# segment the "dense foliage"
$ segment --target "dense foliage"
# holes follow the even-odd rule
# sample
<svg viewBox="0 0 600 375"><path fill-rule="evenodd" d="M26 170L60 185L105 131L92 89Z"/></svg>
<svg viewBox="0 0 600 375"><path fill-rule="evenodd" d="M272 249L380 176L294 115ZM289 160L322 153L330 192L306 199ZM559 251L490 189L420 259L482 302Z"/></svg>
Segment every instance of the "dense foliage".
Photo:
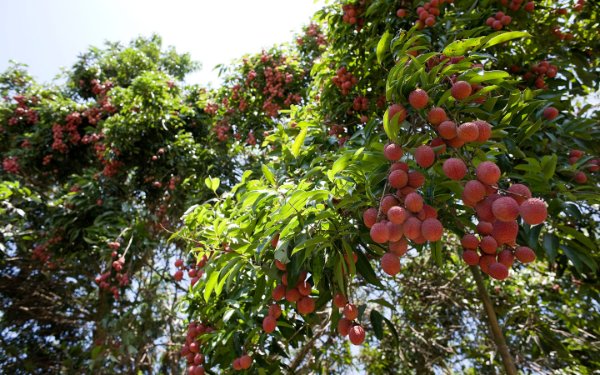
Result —
<svg viewBox="0 0 600 375"><path fill-rule="evenodd" d="M600 368L598 279L599 245L599 113L592 95L600 89L600 8L593 3L553 1L430 1L362 0L358 2L333 2L315 15L293 44L246 56L222 69L223 85L210 92L182 81L196 67L187 56L162 47L159 37L89 49L67 73L64 87L37 85L19 65L0 75L0 226L0 369L18 373L110 372L179 373L222 373L249 369L247 373L344 373L350 370L379 374L447 372L490 373L517 368L525 373L589 373Z"/></svg>

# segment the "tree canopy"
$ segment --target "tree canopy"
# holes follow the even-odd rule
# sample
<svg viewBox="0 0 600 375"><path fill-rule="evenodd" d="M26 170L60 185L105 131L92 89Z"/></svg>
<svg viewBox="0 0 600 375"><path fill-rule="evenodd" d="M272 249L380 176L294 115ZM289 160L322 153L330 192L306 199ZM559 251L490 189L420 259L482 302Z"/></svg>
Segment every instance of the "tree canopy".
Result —
<svg viewBox="0 0 600 375"><path fill-rule="evenodd" d="M213 90L185 83L185 76L198 67L187 55L163 46L159 36L89 48L66 73L64 85L36 84L22 65L14 65L0 76L0 327L0 370L16 373L234 373L466 373L592 373L600 368L599 272L600 136L598 98L600 87L600 5L587 1L433 1L362 0L329 2L290 43L248 55L221 68L222 84Z"/></svg>

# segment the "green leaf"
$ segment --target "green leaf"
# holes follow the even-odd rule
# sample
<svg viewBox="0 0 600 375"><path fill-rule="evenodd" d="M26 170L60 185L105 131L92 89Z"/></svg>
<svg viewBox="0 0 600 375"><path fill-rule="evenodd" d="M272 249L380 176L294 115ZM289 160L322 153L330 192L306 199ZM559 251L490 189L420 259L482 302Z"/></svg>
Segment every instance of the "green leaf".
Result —
<svg viewBox="0 0 600 375"><path fill-rule="evenodd" d="M559 241L557 237L553 234L549 233L545 233L543 237L543 246L545 250L550 263L554 263L555 259L558 254Z"/></svg>
<svg viewBox="0 0 600 375"><path fill-rule="evenodd" d="M380 341L383 337L383 317L381 313L374 309L372 309L370 313L370 318L376 338L377 337Z"/></svg>
<svg viewBox="0 0 600 375"><path fill-rule="evenodd" d="M263 173L263 174L269 183L274 187L276 187L276 183L273 171L266 165L264 164L263 163L261 168Z"/></svg>
<svg viewBox="0 0 600 375"><path fill-rule="evenodd" d="M327 173L329 180L333 182L335 175L342 170L347 166L350 159L351 159L351 155L349 154L344 154L344 155L336 160L331 168L331 170Z"/></svg>
<svg viewBox="0 0 600 375"><path fill-rule="evenodd" d="M209 299L212 292L218 281L219 273L218 271L213 269L206 283L203 295L204 299L207 303Z"/></svg>
<svg viewBox="0 0 600 375"><path fill-rule="evenodd" d="M216 191L220 185L220 179L218 178L212 178L209 177L205 178L205 185L214 192L216 192Z"/></svg>
<svg viewBox="0 0 600 375"><path fill-rule="evenodd" d="M520 31L513 31L511 32L502 32L488 36L486 41L482 47L484 49L514 39L522 38L532 36L528 32Z"/></svg>
<svg viewBox="0 0 600 375"><path fill-rule="evenodd" d="M500 70L485 71L481 70L475 74L464 77L470 83L478 83L495 80L506 78L511 76L508 72Z"/></svg>
<svg viewBox="0 0 600 375"><path fill-rule="evenodd" d="M397 343L399 342L399 338L398 333L393 323L388 319L384 317L383 316L383 320L387 323L386 324L392 333L394 337L395 342Z"/></svg>
<svg viewBox="0 0 600 375"><path fill-rule="evenodd" d="M583 264L577 255L575 251L568 247L561 244L560 248L562 249L569 259L573 264L579 273L583 273Z"/></svg>
<svg viewBox="0 0 600 375"><path fill-rule="evenodd" d="M397 113L392 119L389 119L389 109L385 111L383 123L384 121L384 129L388 138L394 142L398 142L398 135L400 127L398 119L399 120L401 113Z"/></svg>
<svg viewBox="0 0 600 375"><path fill-rule="evenodd" d="M559 157L555 154L551 155L547 155L542 158L541 163L542 173L543 173L546 180L550 180L553 176L555 172L557 164L558 158Z"/></svg>
<svg viewBox="0 0 600 375"><path fill-rule="evenodd" d="M452 57L461 56L465 54L469 50L480 46L483 41L484 41L485 37L480 37L476 38L471 38L467 39L457 40L451 43L445 47L442 53L447 56Z"/></svg>
<svg viewBox="0 0 600 375"><path fill-rule="evenodd" d="M381 286L381 282L377 277L369 261L366 257L361 251L357 251L358 260L356 264L356 268L358 273L368 282L372 284L377 286Z"/></svg>
<svg viewBox="0 0 600 375"><path fill-rule="evenodd" d="M335 278L337 284L340 291L344 291L345 294L345 286L342 269L343 265L342 266L343 259L339 259L339 256L335 265L334 263L334 280Z"/></svg>
<svg viewBox="0 0 600 375"><path fill-rule="evenodd" d="M308 124L305 122L301 122L297 125L302 128L301 129L300 133L298 135L295 139L291 150L294 157L298 157L301 147L303 144L307 134L308 128Z"/></svg>
<svg viewBox="0 0 600 375"><path fill-rule="evenodd" d="M591 250L595 250L598 248L597 247L591 239L582 233L571 227L570 227L563 225L559 225L558 228L562 232L570 235L583 244L587 249Z"/></svg>
<svg viewBox="0 0 600 375"><path fill-rule="evenodd" d="M369 300L369 302L376 303L389 308L391 309L395 309L397 307L395 307L389 302L383 298L377 298L379 299Z"/></svg>
<svg viewBox="0 0 600 375"><path fill-rule="evenodd" d="M376 50L377 60L380 65L382 64L383 57L385 53L389 50L390 42L392 35L387 29L379 41Z"/></svg>

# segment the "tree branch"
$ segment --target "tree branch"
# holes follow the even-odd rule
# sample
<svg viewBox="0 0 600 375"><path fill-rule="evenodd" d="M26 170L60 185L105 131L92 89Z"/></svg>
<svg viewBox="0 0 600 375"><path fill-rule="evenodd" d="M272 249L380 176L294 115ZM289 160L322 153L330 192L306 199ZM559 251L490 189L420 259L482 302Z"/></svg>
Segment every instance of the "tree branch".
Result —
<svg viewBox="0 0 600 375"><path fill-rule="evenodd" d="M505 340L504 336L498 322L497 317L490 298L483 281L480 271L474 266L470 266L471 271L475 279L480 296L484 306L490 327L492 337L500 354L505 370L508 375L517 375L518 372Z"/></svg>

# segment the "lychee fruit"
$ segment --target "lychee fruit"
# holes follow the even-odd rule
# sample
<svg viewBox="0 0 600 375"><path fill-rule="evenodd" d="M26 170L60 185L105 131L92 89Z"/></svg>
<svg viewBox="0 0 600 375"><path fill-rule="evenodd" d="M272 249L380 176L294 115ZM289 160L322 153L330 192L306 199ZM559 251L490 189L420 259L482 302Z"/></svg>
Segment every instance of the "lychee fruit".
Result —
<svg viewBox="0 0 600 375"><path fill-rule="evenodd" d="M362 326L358 325L356 325L351 328L350 327L349 336L350 342L354 345L361 345L365 338L365 332Z"/></svg>
<svg viewBox="0 0 600 375"><path fill-rule="evenodd" d="M521 216L525 222L531 225L536 225L544 222L547 217L547 208L545 203L543 200L536 198L529 198L523 202L520 206L520 212Z"/></svg>
<svg viewBox="0 0 600 375"><path fill-rule="evenodd" d="M404 231L404 235L410 240L414 240L420 237L421 235L421 222L418 218L414 217L409 217L405 222L403 226Z"/></svg>
<svg viewBox="0 0 600 375"><path fill-rule="evenodd" d="M399 257L404 255L407 252L408 248L408 243L405 238L401 238L399 241L391 242L389 244L389 251Z"/></svg>
<svg viewBox="0 0 600 375"><path fill-rule="evenodd" d="M445 139L449 140L454 138L457 137L457 129L456 124L452 121L444 121L438 126L437 130L440 136L444 139Z"/></svg>
<svg viewBox="0 0 600 375"><path fill-rule="evenodd" d="M520 262L524 263L528 263L533 262L536 258L535 252L530 248L525 246L520 246L516 248L515 252L515 256Z"/></svg>
<svg viewBox="0 0 600 375"><path fill-rule="evenodd" d="M531 191L529 189L526 185L520 184L517 183L512 185L508 188L508 192L511 197L516 200L519 205L523 203L526 200L532 197Z"/></svg>
<svg viewBox="0 0 600 375"><path fill-rule="evenodd" d="M416 89L409 94L409 102L412 107L416 109L422 109L426 107L429 99L427 92L422 89Z"/></svg>
<svg viewBox="0 0 600 375"><path fill-rule="evenodd" d="M434 218L430 218L424 220L421 225L421 232L424 238L428 241L434 242L440 240L443 234L443 226L440 221Z"/></svg>
<svg viewBox="0 0 600 375"><path fill-rule="evenodd" d="M425 178L425 176L421 173L417 171L410 171L408 175L408 185L411 187L415 188L415 189L420 187L424 184Z"/></svg>
<svg viewBox="0 0 600 375"><path fill-rule="evenodd" d="M503 264L507 267L510 268L512 265L514 260L514 256L511 250L509 249L504 249L498 254L497 258L498 262Z"/></svg>
<svg viewBox="0 0 600 375"><path fill-rule="evenodd" d="M271 316L267 316L263 319L262 326L265 333L270 333L274 331L276 326L276 319Z"/></svg>
<svg viewBox="0 0 600 375"><path fill-rule="evenodd" d="M315 309L315 299L312 298L307 296L305 296L298 300L297 305L298 312L303 315L306 315L312 313Z"/></svg>
<svg viewBox="0 0 600 375"><path fill-rule="evenodd" d="M492 129L491 125L487 122L482 120L478 120L474 122L477 126L479 135L476 141L480 143L487 142L485 141L489 140L492 134Z"/></svg>
<svg viewBox="0 0 600 375"><path fill-rule="evenodd" d="M478 127L475 123L471 122L467 122L460 125L457 129L457 137L466 143L469 142L473 142L477 140L479 136L479 132Z"/></svg>
<svg viewBox="0 0 600 375"><path fill-rule="evenodd" d="M451 90L451 94L455 99L460 100L464 99L470 96L472 92L472 88L471 86L468 82L464 81L458 81L452 86Z"/></svg>
<svg viewBox="0 0 600 375"><path fill-rule="evenodd" d="M415 159L418 165L423 168L427 168L434 164L435 158L435 153L433 149L429 146L425 145L420 145L415 151Z"/></svg>
<svg viewBox="0 0 600 375"><path fill-rule="evenodd" d="M397 241L401 239L403 235L403 226L399 224L391 223L393 222L388 221L386 225L387 225L389 233L389 236L388 241L393 242Z"/></svg>
<svg viewBox="0 0 600 375"><path fill-rule="evenodd" d="M492 223L490 222L484 221L480 221L477 225L477 232L481 235L488 235L492 233L493 227Z"/></svg>
<svg viewBox="0 0 600 375"><path fill-rule="evenodd" d="M388 114L389 121L392 121L397 114L398 116L398 123L401 123L406 119L407 113L406 109L400 104L394 104L389 107Z"/></svg>
<svg viewBox="0 0 600 375"><path fill-rule="evenodd" d="M519 206L517 202L511 197L506 196L497 199L493 202L492 207L492 211L496 219L502 221L512 221L516 219L519 215Z"/></svg>
<svg viewBox="0 0 600 375"><path fill-rule="evenodd" d="M400 272L401 266L399 257L394 254L390 253L385 253L382 257L380 261L381 267L384 272L390 276L394 276Z"/></svg>
<svg viewBox="0 0 600 375"><path fill-rule="evenodd" d="M559 115L559 111L554 107L548 107L544 109L543 113L543 117L547 120L549 120L549 121L554 119Z"/></svg>
<svg viewBox="0 0 600 375"><path fill-rule="evenodd" d="M432 125L437 126L439 125L447 119L447 117L446 113L444 109L440 107L433 107L428 113L428 117L427 115L428 120Z"/></svg>
<svg viewBox="0 0 600 375"><path fill-rule="evenodd" d="M335 306L339 308L343 308L347 303L347 299L346 298L343 294L339 293L337 293L334 297L333 301Z"/></svg>
<svg viewBox="0 0 600 375"><path fill-rule="evenodd" d="M479 255L476 251L470 250L464 250L463 253L462 257L466 264L473 266L479 264L479 260L480 256Z"/></svg>
<svg viewBox="0 0 600 375"><path fill-rule="evenodd" d="M486 192L485 186L477 180L471 180L466 183L463 191L466 198L470 201L476 203L485 198Z"/></svg>
<svg viewBox="0 0 600 375"><path fill-rule="evenodd" d="M486 161L479 164L476 169L476 175L479 181L483 182L484 184L493 185L497 183L500 177L501 172L498 166L494 163L490 161Z"/></svg>
<svg viewBox="0 0 600 375"><path fill-rule="evenodd" d="M479 245L479 241L475 235L471 234L466 234L462 237L461 241L461 245L466 249L473 250L477 249L478 245Z"/></svg>
<svg viewBox="0 0 600 375"><path fill-rule="evenodd" d="M384 155L387 160L392 161L398 161L403 155L403 151L400 145L393 143L389 143L384 146Z"/></svg>
<svg viewBox="0 0 600 375"><path fill-rule="evenodd" d="M366 227L370 228L376 223L378 214L377 209L373 208L369 208L363 212L363 221Z"/></svg>
<svg viewBox="0 0 600 375"><path fill-rule="evenodd" d="M400 170L395 170L390 173L388 177L388 181L390 185L391 186L398 189L403 187L407 185L408 181L408 173L403 170L399 169Z"/></svg>
<svg viewBox="0 0 600 375"><path fill-rule="evenodd" d="M414 213L416 213L422 210L424 204L423 199L420 194L416 193L417 192L412 192L406 196L404 203L405 207L410 211Z"/></svg>
<svg viewBox="0 0 600 375"><path fill-rule="evenodd" d="M392 195L386 195L381 201L380 207L382 212L387 215L387 213L391 207L398 205L398 200Z"/></svg>
<svg viewBox="0 0 600 375"><path fill-rule="evenodd" d="M465 164L461 159L455 158L448 158L443 164L442 168L445 175L449 178L453 180L460 180L465 176L467 172L467 168Z"/></svg>
<svg viewBox="0 0 600 375"><path fill-rule="evenodd" d="M356 306L353 304L349 303L344 306L344 308L343 313L345 318L349 320L350 321L354 321L358 316L358 310Z"/></svg>
<svg viewBox="0 0 600 375"><path fill-rule="evenodd" d="M497 242L499 246L506 244L510 245L515 243L518 232L519 227L517 221L497 221L493 223L493 228L492 235Z"/></svg>
<svg viewBox="0 0 600 375"><path fill-rule="evenodd" d="M484 253L489 254L496 254L496 251L498 246L497 242L492 236L488 235L482 238L479 244L479 247Z"/></svg>
<svg viewBox="0 0 600 375"><path fill-rule="evenodd" d="M352 326L352 322L349 320L345 318L340 318L338 322L337 329L338 333L342 336L347 336L349 333L350 329Z"/></svg>
<svg viewBox="0 0 600 375"><path fill-rule="evenodd" d="M409 212L403 207L398 206L394 206L389 209L387 215L389 221L395 224L403 224L406 219L410 216Z"/></svg>
<svg viewBox="0 0 600 375"><path fill-rule="evenodd" d="M490 264L488 274L493 278L499 280L503 280L507 278L509 273L508 269L504 264L497 262L493 262L495 263Z"/></svg>

